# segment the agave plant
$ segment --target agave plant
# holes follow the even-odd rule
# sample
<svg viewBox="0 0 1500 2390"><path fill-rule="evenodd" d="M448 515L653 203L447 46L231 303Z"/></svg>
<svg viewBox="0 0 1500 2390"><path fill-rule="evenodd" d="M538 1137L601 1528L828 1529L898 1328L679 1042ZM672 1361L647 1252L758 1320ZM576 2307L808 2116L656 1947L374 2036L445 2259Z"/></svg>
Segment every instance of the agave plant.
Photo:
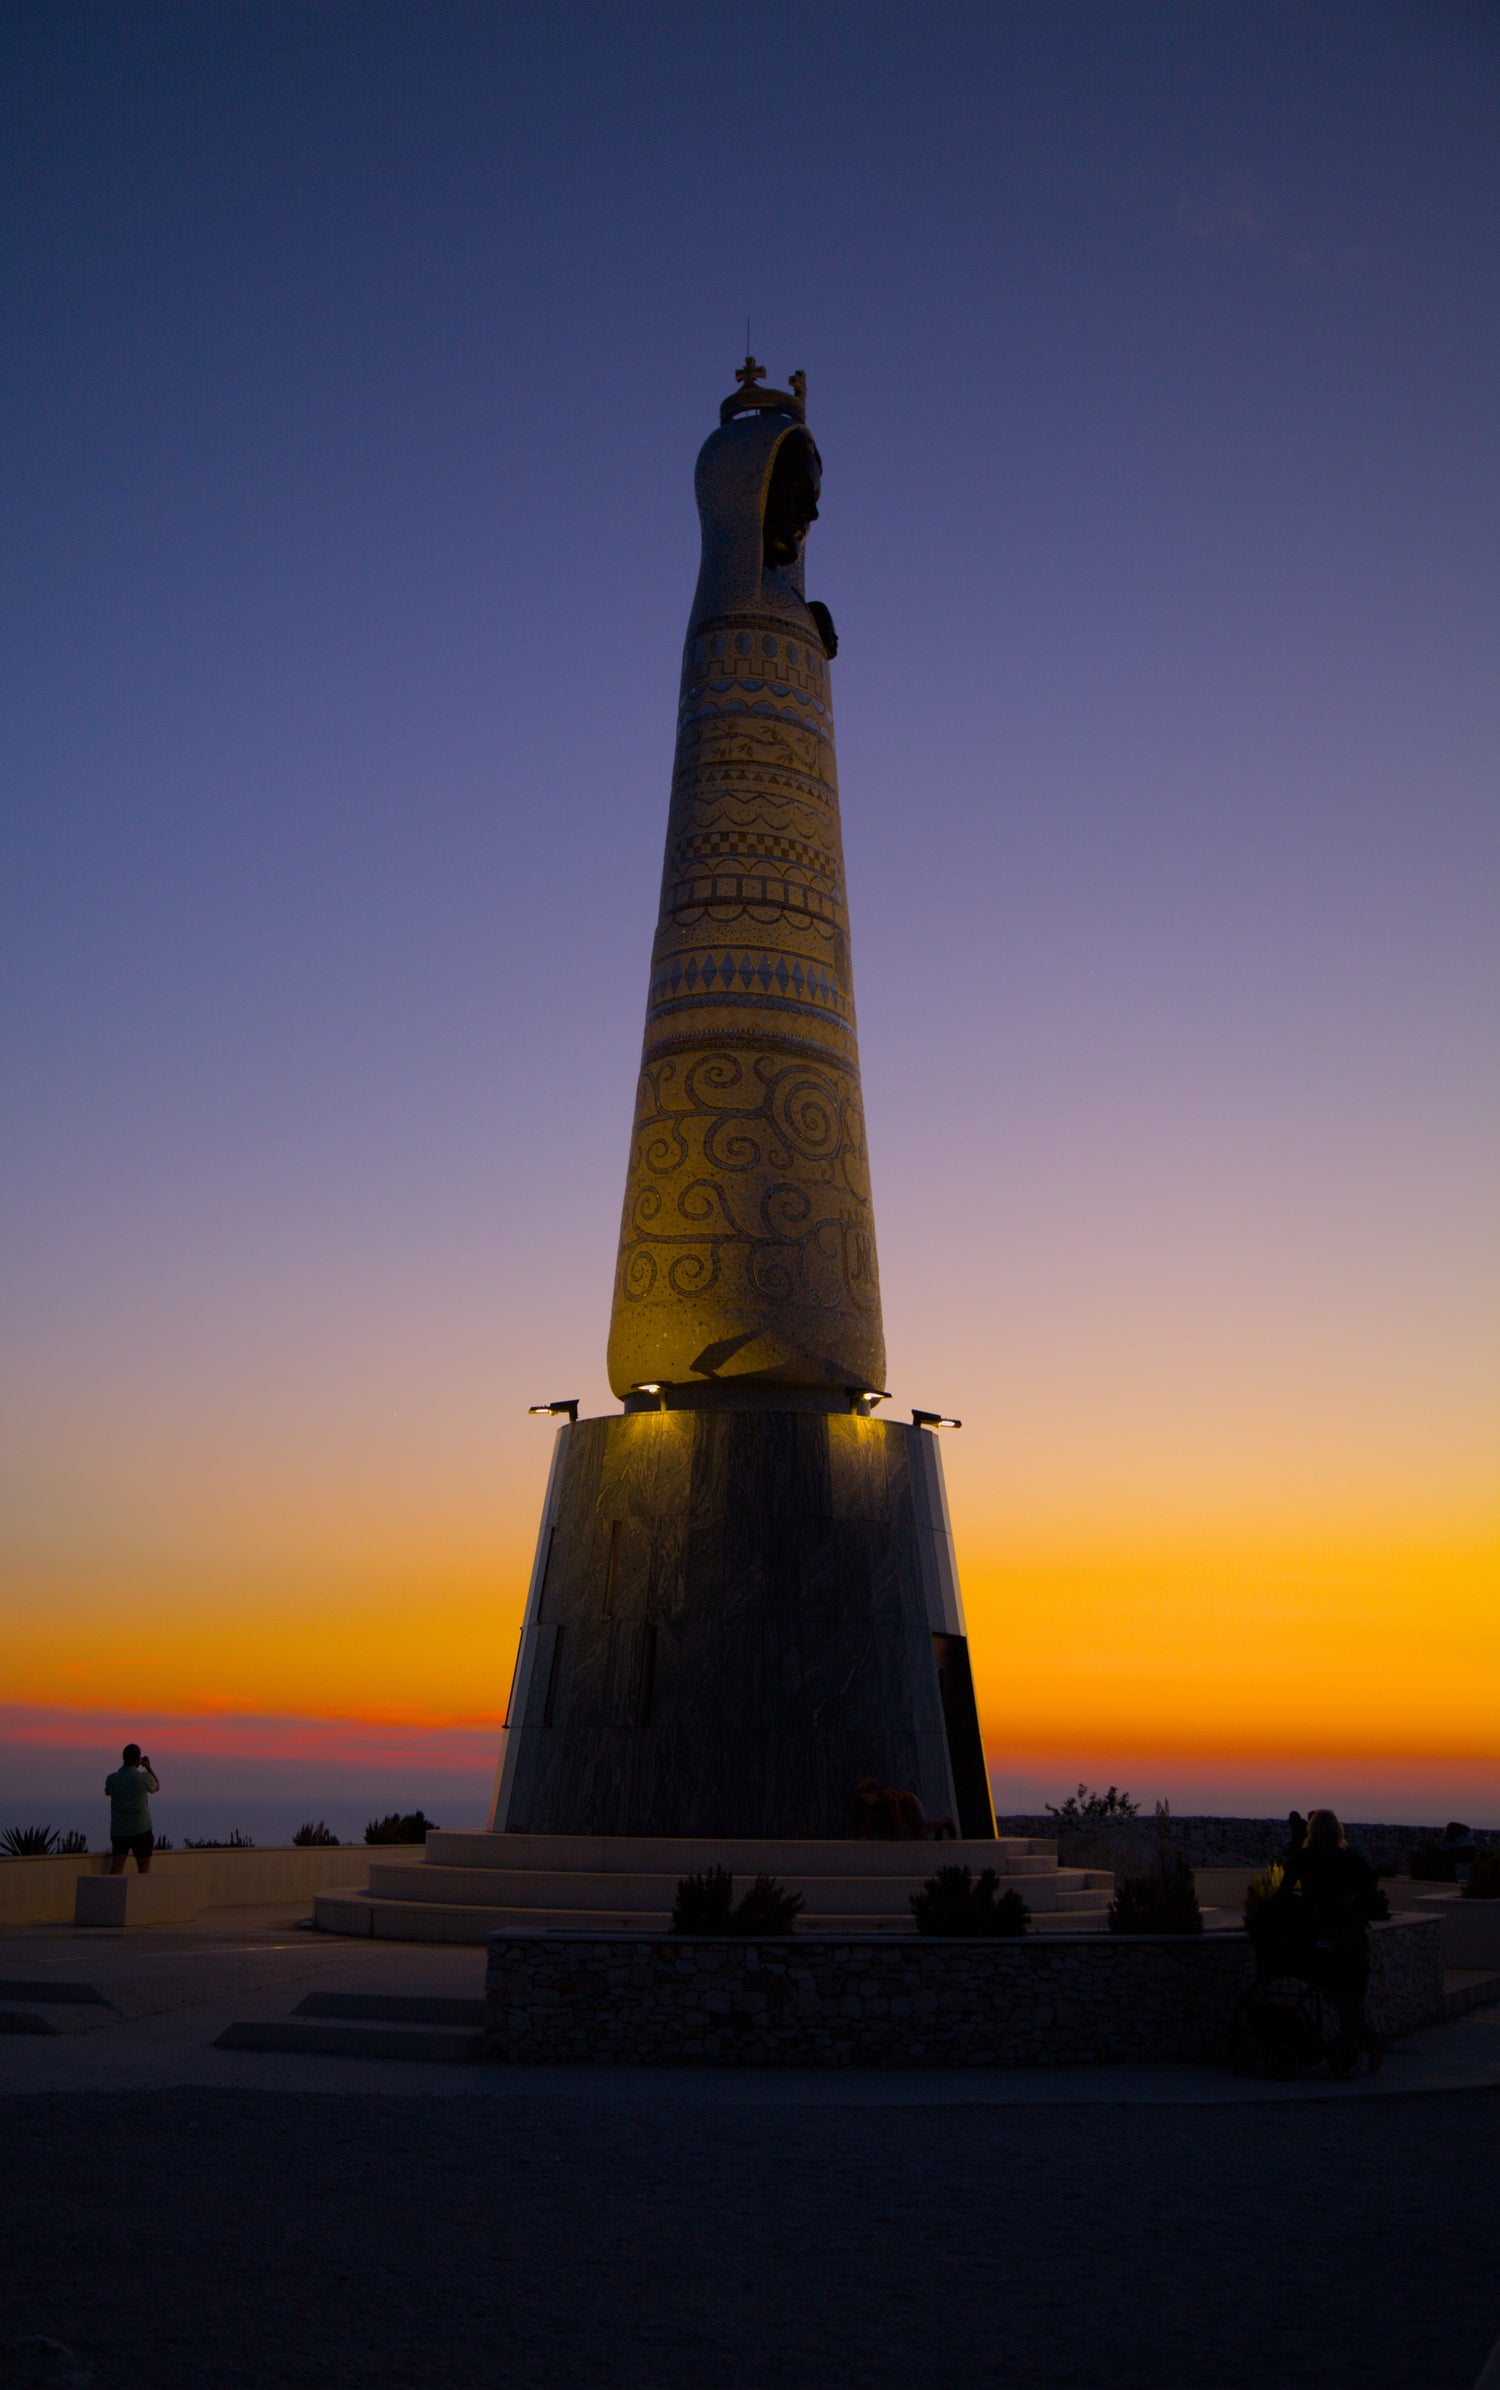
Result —
<svg viewBox="0 0 1500 2390"><path fill-rule="evenodd" d="M768 1875L758 1875L736 1906L733 1900L734 1877L719 1865L702 1874L689 1876L678 1882L671 1927L677 1933L755 1935L791 1933L804 1904L803 1895L787 1891Z"/></svg>
<svg viewBox="0 0 1500 2390"><path fill-rule="evenodd" d="M720 1866L685 1877L678 1884L672 1913L672 1930L677 1933L718 1934L729 1932L733 1903L733 1877Z"/></svg>
<svg viewBox="0 0 1500 2390"><path fill-rule="evenodd" d="M804 1896L799 1893L789 1892L768 1875L756 1875L750 1888L739 1901L730 1920L730 1931L743 1935L787 1934L794 1930L795 1922L804 1905Z"/></svg>
<svg viewBox="0 0 1500 2390"><path fill-rule="evenodd" d="M997 1872L986 1867L976 1880L968 1867L951 1865L939 1869L909 1900L918 1932L929 1935L1010 1937L1025 1934L1030 1914L1021 1895L1012 1888L1000 1894Z"/></svg>
<svg viewBox="0 0 1500 2390"><path fill-rule="evenodd" d="M57 1831L47 1826L13 1826L0 1834L0 1851L9 1856L36 1856L49 1855L57 1850L59 1841Z"/></svg>
<svg viewBox="0 0 1500 2390"><path fill-rule="evenodd" d="M1251 1877L1245 1888L1243 1913L1247 1924L1253 1915L1273 1899L1280 1890L1285 1879L1285 1870L1279 1862L1274 1862L1259 1873Z"/></svg>
<svg viewBox="0 0 1500 2390"><path fill-rule="evenodd" d="M215 1850L233 1848L255 1848L254 1839L244 1835L236 1827L227 1839L184 1837L184 1849ZM156 1848L164 1847L161 1839L157 1838Z"/></svg>
<svg viewBox="0 0 1500 2390"><path fill-rule="evenodd" d="M57 1845L57 1850L60 1855L77 1855L86 1853L88 1849L87 1837L82 1831L70 1830L60 1836Z"/></svg>

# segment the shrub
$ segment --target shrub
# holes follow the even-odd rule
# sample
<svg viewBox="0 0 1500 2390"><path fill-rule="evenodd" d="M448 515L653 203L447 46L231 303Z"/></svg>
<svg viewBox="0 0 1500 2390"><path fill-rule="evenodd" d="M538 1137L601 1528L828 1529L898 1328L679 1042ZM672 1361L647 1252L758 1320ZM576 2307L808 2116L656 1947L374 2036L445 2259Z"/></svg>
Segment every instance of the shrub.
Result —
<svg viewBox="0 0 1500 2390"><path fill-rule="evenodd" d="M729 1932L733 1903L733 1877L720 1866L707 1871L682 1878L677 1886L672 1915L672 1930L679 1933L716 1934Z"/></svg>
<svg viewBox="0 0 1500 2390"><path fill-rule="evenodd" d="M13 1827L0 1834L0 1852L10 1856L39 1856L52 1854L58 1847L57 1831L47 1826Z"/></svg>
<svg viewBox="0 0 1500 2390"><path fill-rule="evenodd" d="M239 1829L233 1829L227 1839L184 1837L183 1847L187 1849L212 1850L255 1847L253 1838L243 1835ZM156 1847L160 1849L168 1846L158 1837Z"/></svg>
<svg viewBox="0 0 1500 2390"><path fill-rule="evenodd" d="M1468 1899L1500 1899L1500 1850L1477 1855L1471 1865L1462 1896Z"/></svg>
<svg viewBox="0 0 1500 2390"><path fill-rule="evenodd" d="M1408 1865L1409 1876L1414 1880L1451 1883L1457 1881L1457 1863L1454 1856L1434 1840L1418 1844L1411 1852Z"/></svg>
<svg viewBox="0 0 1500 2390"><path fill-rule="evenodd" d="M730 1931L743 1935L788 1934L794 1930L796 1920L804 1905L804 1895L786 1891L771 1876L761 1874L756 1876L751 1886L738 1903L730 1922Z"/></svg>
<svg viewBox="0 0 1500 2390"><path fill-rule="evenodd" d="M172 1838L158 1834L154 1836L154 1852L169 1851L175 1847Z"/></svg>
<svg viewBox="0 0 1500 2390"><path fill-rule="evenodd" d="M429 1833L439 1830L437 1822L429 1819L420 1808L409 1814L391 1813L378 1820L372 1820L367 1824L364 1837L367 1844L409 1844L425 1842Z"/></svg>
<svg viewBox="0 0 1500 2390"><path fill-rule="evenodd" d="M803 1895L788 1892L767 1875L758 1875L736 1907L733 1902L733 1876L718 1865L711 1870L680 1879L674 1901L671 1929L676 1933L706 1935L730 1934L750 1935L791 1933L804 1904Z"/></svg>
<svg viewBox="0 0 1500 2390"><path fill-rule="evenodd" d="M299 1827L292 1837L293 1846L339 1847L339 1839L322 1820L315 1823L308 1821Z"/></svg>
<svg viewBox="0 0 1500 2390"><path fill-rule="evenodd" d="M1273 1898L1280 1890L1285 1878L1285 1870L1279 1862L1274 1862L1251 1879L1246 1887L1243 1912L1246 1923Z"/></svg>
<svg viewBox="0 0 1500 2390"><path fill-rule="evenodd" d="M88 1843L86 1834L75 1829L59 1835L57 1850L60 1855L78 1855L88 1852Z"/></svg>
<svg viewBox="0 0 1500 2390"><path fill-rule="evenodd" d="M939 1869L909 1900L918 1932L927 1935L958 1936L1019 1936L1026 1931L1030 1914L1021 1895L1012 1888L1000 1895L998 1875L986 1867L976 1880L967 1866L951 1865Z"/></svg>
<svg viewBox="0 0 1500 2390"><path fill-rule="evenodd" d="M1190 1870L1183 1865L1122 1881L1108 1912L1108 1930L1114 1934L1195 1934L1203 1931L1203 1921Z"/></svg>
<svg viewBox="0 0 1500 2390"><path fill-rule="evenodd" d="M1048 1813L1064 1824L1075 1825L1087 1820L1106 1818L1130 1818L1139 1814L1139 1805L1128 1794L1112 1785L1103 1793L1092 1792L1081 1781L1075 1794L1069 1796L1061 1806L1046 1804Z"/></svg>

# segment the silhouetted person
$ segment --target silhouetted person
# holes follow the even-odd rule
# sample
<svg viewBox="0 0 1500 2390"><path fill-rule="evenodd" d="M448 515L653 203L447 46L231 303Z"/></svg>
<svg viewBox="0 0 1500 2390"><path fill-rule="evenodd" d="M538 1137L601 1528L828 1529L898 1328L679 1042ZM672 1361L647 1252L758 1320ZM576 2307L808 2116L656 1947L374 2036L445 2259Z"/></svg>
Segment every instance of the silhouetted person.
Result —
<svg viewBox="0 0 1500 2390"><path fill-rule="evenodd" d="M124 1871L126 1858L133 1853L140 1873L149 1872L155 1840L148 1797L161 1789L148 1760L135 1742L124 1747L121 1767L106 1778L104 1788L111 1802L111 1860L108 1873L116 1875Z"/></svg>
<svg viewBox="0 0 1500 2390"><path fill-rule="evenodd" d="M1287 1865L1284 1883L1273 1904L1299 1946L1305 1963L1297 1968L1327 1992L1339 2013L1341 2052L1355 2060L1362 2045L1376 2064L1382 2047L1364 2026L1363 2009L1370 1967L1369 1924L1389 1914L1389 1905L1367 1860L1347 1845L1341 1823L1331 1810L1314 1810L1308 1822L1306 1843Z"/></svg>
<svg viewBox="0 0 1500 2390"><path fill-rule="evenodd" d="M1289 1813L1287 1825L1287 1841L1277 1863L1285 1870L1300 1853L1305 1845L1307 1834L1307 1821L1295 1809Z"/></svg>
<svg viewBox="0 0 1500 2390"><path fill-rule="evenodd" d="M1443 1852L1454 1860L1459 1870L1461 1879L1477 1855L1477 1843L1473 1829L1458 1821L1449 1821L1445 1828L1441 1846Z"/></svg>

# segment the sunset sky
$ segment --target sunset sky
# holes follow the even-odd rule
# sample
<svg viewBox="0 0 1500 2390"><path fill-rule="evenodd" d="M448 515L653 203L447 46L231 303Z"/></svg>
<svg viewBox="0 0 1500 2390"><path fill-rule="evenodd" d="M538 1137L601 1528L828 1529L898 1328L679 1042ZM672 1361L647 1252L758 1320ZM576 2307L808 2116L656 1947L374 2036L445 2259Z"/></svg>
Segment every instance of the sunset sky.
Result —
<svg viewBox="0 0 1500 2390"><path fill-rule="evenodd" d="M697 533L691 467L750 335L776 382L801 365L826 474L807 587L832 607L844 837L893 1404L957 1412L944 1452L997 1804L1030 1808L1088 1777L1191 1808L1267 1813L1329 1799L1353 1816L1500 1824L1500 1341L1497 935L1500 750L1500 17L1468 6L844 5L803 12L645 5L45 3L5 11L3 85L4 1177L0 1820L105 1829L99 1780L128 1733L157 1760L165 1832L284 1829L418 1802L453 1826L482 1817L550 1451L539 1398L608 1409L604 1347Z"/></svg>

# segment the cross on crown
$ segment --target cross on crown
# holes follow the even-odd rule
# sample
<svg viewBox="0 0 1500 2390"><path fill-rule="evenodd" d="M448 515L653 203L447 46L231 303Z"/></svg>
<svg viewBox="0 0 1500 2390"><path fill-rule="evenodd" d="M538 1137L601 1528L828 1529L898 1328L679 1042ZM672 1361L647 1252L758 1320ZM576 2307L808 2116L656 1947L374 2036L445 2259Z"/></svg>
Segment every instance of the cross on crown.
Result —
<svg viewBox="0 0 1500 2390"><path fill-rule="evenodd" d="M736 392L722 402L720 410L721 425L727 423L737 415L755 413L785 413L806 422L806 374L800 370L791 374L789 391L757 387L765 381L766 369L748 352L744 364L735 371Z"/></svg>

